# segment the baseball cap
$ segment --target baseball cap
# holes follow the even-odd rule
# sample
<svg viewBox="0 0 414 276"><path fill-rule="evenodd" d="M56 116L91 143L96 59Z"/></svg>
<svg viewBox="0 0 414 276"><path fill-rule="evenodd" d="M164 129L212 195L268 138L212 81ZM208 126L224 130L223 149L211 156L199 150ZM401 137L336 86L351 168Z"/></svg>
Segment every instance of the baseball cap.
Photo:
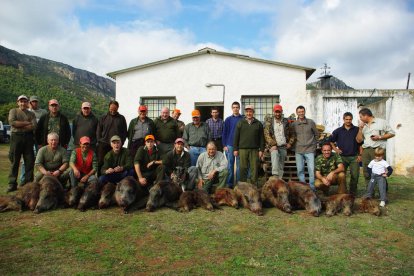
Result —
<svg viewBox="0 0 414 276"><path fill-rule="evenodd" d="M30 98L30 102L35 101L39 101L39 98L36 96L31 96Z"/></svg>
<svg viewBox="0 0 414 276"><path fill-rule="evenodd" d="M121 141L121 138L117 135L113 135L115 136L112 136L110 140L111 142L116 141Z"/></svg>
<svg viewBox="0 0 414 276"><path fill-rule="evenodd" d="M88 108L91 108L91 103L87 102L83 102L82 104L82 108L86 108L84 107Z"/></svg>
<svg viewBox="0 0 414 276"><path fill-rule="evenodd" d="M24 95L20 95L17 100L20 101L22 99L28 100L28 97Z"/></svg>
<svg viewBox="0 0 414 276"><path fill-rule="evenodd" d="M245 110L249 109L254 110L254 106L252 105L246 105Z"/></svg>
<svg viewBox="0 0 414 276"><path fill-rule="evenodd" d="M90 138L88 136L84 136L80 138L80 144L82 144L89 143L90 145Z"/></svg>
<svg viewBox="0 0 414 276"><path fill-rule="evenodd" d="M181 113L180 109L177 109L177 108L172 111L175 113L181 114Z"/></svg>
<svg viewBox="0 0 414 276"><path fill-rule="evenodd" d="M152 139L150 140L155 140L155 137L154 136L150 134L151 135L146 135L145 137L145 141L149 140Z"/></svg>
<svg viewBox="0 0 414 276"><path fill-rule="evenodd" d="M192 113L192 117L200 117L200 111L198 110L193 110Z"/></svg>
<svg viewBox="0 0 414 276"><path fill-rule="evenodd" d="M175 141L175 143L182 142L180 143L184 143L184 139L182 138L177 138Z"/></svg>
<svg viewBox="0 0 414 276"><path fill-rule="evenodd" d="M56 99L52 99L48 101L50 102L48 104L50 105L55 104L59 105L58 101Z"/></svg>
<svg viewBox="0 0 414 276"><path fill-rule="evenodd" d="M273 111L283 111L283 109L281 105L279 104L275 104L273 108Z"/></svg>
<svg viewBox="0 0 414 276"><path fill-rule="evenodd" d="M147 110L147 106L143 105L140 105L138 109L138 111L147 111L148 109Z"/></svg>

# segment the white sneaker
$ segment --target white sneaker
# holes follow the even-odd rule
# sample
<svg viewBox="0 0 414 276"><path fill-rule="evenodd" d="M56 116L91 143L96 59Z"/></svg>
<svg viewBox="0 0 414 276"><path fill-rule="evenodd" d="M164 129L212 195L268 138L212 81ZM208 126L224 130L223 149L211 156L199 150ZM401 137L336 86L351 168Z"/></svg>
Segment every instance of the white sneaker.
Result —
<svg viewBox="0 0 414 276"><path fill-rule="evenodd" d="M385 205L385 201L381 201L379 205L381 206L379 207L384 207Z"/></svg>

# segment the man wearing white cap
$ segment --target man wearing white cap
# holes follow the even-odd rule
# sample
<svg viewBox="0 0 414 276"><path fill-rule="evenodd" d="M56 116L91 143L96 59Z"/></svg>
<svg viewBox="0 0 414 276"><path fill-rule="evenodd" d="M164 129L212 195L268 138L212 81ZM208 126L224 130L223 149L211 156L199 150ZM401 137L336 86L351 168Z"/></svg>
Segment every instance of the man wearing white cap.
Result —
<svg viewBox="0 0 414 276"><path fill-rule="evenodd" d="M8 120L11 126L11 138L9 156L11 162L11 166L9 176L9 187L7 192L11 192L17 190L17 179L21 156L22 156L26 165L25 168L25 177L24 182L21 183L22 185L33 180L34 158L33 146L34 140L33 132L37 126L35 114L28 110L28 98L24 95L20 95L17 100L18 108L11 109L9 113Z"/></svg>
<svg viewBox="0 0 414 276"><path fill-rule="evenodd" d="M80 144L80 139L85 136L90 138L90 146L92 150L96 149L97 140L96 136L96 132L98 124L98 120L92 112L91 103L87 102L83 102L81 106L81 110L76 116L72 123L72 133L74 140L74 145L79 148Z"/></svg>
<svg viewBox="0 0 414 276"><path fill-rule="evenodd" d="M250 183L257 185L259 160L263 156L264 144L264 140L263 127L262 123L253 117L254 113L254 105L246 105L245 110L245 118L239 121L236 126L234 138L234 157L240 156L240 181L246 182L249 169L250 169Z"/></svg>
<svg viewBox="0 0 414 276"><path fill-rule="evenodd" d="M29 104L30 106L29 111L31 111L35 114L37 121L38 122L42 115L47 114L47 112L46 110L39 107L39 98L36 96L31 96L30 99Z"/></svg>
<svg viewBox="0 0 414 276"><path fill-rule="evenodd" d="M38 123L38 126L35 133L36 137L36 141L39 147L47 145L47 138L48 134L53 132L59 135L59 145L65 148L67 148L71 135L70 126L67 117L63 115L60 111L60 107L59 102L55 99L51 99L48 104L49 106L49 112L41 117Z"/></svg>

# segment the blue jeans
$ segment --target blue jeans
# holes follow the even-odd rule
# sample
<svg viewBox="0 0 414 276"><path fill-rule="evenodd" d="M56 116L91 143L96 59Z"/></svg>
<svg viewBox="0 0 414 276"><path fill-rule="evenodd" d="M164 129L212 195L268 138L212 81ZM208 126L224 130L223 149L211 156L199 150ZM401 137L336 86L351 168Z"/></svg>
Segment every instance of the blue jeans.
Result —
<svg viewBox="0 0 414 276"><path fill-rule="evenodd" d="M303 182L307 182L305 180L305 171L304 173L305 165L305 158L308 167L309 181L310 186L314 191L315 189L314 183L315 181L314 170L315 166L314 161L314 153L297 153L295 154L296 160L297 172L299 180L299 181Z"/></svg>
<svg viewBox="0 0 414 276"><path fill-rule="evenodd" d="M201 153L206 152L206 148L204 147L202 147L190 146L189 152L191 160L191 166L196 166L196 163L198 158Z"/></svg>
<svg viewBox="0 0 414 276"><path fill-rule="evenodd" d="M228 171L227 186L231 188L234 186L234 166L235 160L236 162L236 182L238 182L240 178L240 158L241 157L237 156L236 160L233 154L233 146L231 146L227 145L228 151L225 152L227 160L228 160Z"/></svg>

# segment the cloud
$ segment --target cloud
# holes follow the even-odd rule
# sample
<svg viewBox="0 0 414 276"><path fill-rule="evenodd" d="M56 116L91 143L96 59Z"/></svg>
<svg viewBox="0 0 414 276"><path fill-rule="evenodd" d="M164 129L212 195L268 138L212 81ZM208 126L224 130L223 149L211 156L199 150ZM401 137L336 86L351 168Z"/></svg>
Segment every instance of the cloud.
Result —
<svg viewBox="0 0 414 276"><path fill-rule="evenodd" d="M295 6L295 12L290 11L289 15L296 14L278 22L278 27L273 34L275 38L273 57L278 60L310 66L319 67L326 61L331 68L332 74L344 80L347 84L356 88L405 88L404 80L408 72L413 69L414 59L413 43L414 39L414 15L408 9L403 1L365 1L351 0L343 1L337 0L335 1L315 1L307 6Z"/></svg>

